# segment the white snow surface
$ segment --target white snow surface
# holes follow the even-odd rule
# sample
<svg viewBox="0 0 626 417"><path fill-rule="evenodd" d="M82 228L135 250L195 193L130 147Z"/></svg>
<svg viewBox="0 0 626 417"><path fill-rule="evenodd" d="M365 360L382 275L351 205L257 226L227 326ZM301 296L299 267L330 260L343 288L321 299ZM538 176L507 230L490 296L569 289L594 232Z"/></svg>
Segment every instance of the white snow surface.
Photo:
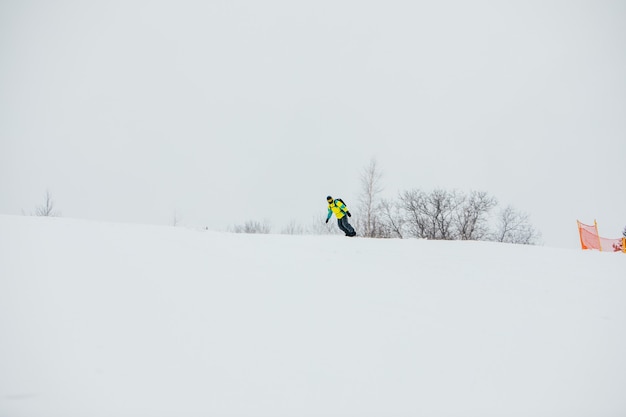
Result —
<svg viewBox="0 0 626 417"><path fill-rule="evenodd" d="M626 416L626 255L484 242L367 239L336 236L230 234L170 227L101 223L61 218L0 216L0 417L74 417L265 416L269 417L518 416Z"/></svg>

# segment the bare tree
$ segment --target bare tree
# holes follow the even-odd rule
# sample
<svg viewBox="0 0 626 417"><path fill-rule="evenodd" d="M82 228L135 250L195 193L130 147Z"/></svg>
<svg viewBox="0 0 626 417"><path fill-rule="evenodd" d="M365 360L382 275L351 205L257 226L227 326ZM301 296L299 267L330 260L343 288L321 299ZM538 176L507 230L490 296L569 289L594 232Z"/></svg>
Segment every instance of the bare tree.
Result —
<svg viewBox="0 0 626 417"><path fill-rule="evenodd" d="M241 225L235 225L232 230L236 233L259 234L269 234L271 230L270 225L266 222L262 223L258 221L248 221Z"/></svg>
<svg viewBox="0 0 626 417"><path fill-rule="evenodd" d="M46 189L45 199L42 205L36 207L35 212L35 216L42 216L53 217L61 215L55 210L54 206L54 202L51 195L50 191Z"/></svg>
<svg viewBox="0 0 626 417"><path fill-rule="evenodd" d="M406 219L409 233L414 237L438 240L451 240L456 238L453 225L455 212L459 204L459 197L456 192L449 192L441 189L437 189L429 193L419 190L408 191L401 195L402 206L407 214Z"/></svg>
<svg viewBox="0 0 626 417"><path fill-rule="evenodd" d="M488 235L488 214L497 204L497 200L489 195L485 192L472 191L468 197L459 195L459 204L455 214L454 220L456 224L458 239L465 240L484 240Z"/></svg>
<svg viewBox="0 0 626 417"><path fill-rule="evenodd" d="M181 219L179 214L177 210L174 210L172 222L172 224L175 228L176 227L180 224Z"/></svg>
<svg viewBox="0 0 626 417"><path fill-rule="evenodd" d="M405 214L401 219L402 227L410 236L439 240L478 240L485 239L489 236L488 217L489 212L497 205L496 199L490 196L485 192L472 192L467 196L462 192L437 189L429 193L419 190L407 191L400 195L400 201L401 207ZM388 214L383 207L383 213ZM384 221L389 221L387 216Z"/></svg>
<svg viewBox="0 0 626 417"><path fill-rule="evenodd" d="M484 192L473 191L468 195L461 192L438 189L428 193L418 189L413 189L399 194L398 203L384 201L379 205L382 237L413 237L437 240L490 240L502 242L526 244L537 244L541 234L530 224L528 215L517 211L510 206L500 212L495 230L491 230L490 213L497 205L497 199Z"/></svg>
<svg viewBox="0 0 626 417"><path fill-rule="evenodd" d="M459 199L457 194L455 191L449 192L441 189L437 189L430 194L428 202L432 220L434 233L432 239L449 240L457 238L453 226L454 214L459 204Z"/></svg>
<svg viewBox="0 0 626 417"><path fill-rule="evenodd" d="M380 225L381 237L388 238L403 238L405 233L404 229L406 223L405 216L402 211L402 206L390 200L383 199L378 206L378 210L380 213Z"/></svg>
<svg viewBox="0 0 626 417"><path fill-rule="evenodd" d="M381 185L382 173L378 168L376 160L372 159L367 167L363 171L361 175L361 183L362 189L359 201L362 215L358 222L359 228L363 230L364 237L381 237L382 232L380 229L381 225L380 218L377 211L378 206L379 196L383 189Z"/></svg>
<svg viewBox="0 0 626 417"><path fill-rule="evenodd" d="M399 196L401 206L406 214L405 218L406 222L408 235L413 237L422 238L428 238L430 234L429 219L425 211L427 197L425 192L417 189L406 191Z"/></svg>
<svg viewBox="0 0 626 417"><path fill-rule="evenodd" d="M425 239L444 239L448 240L453 238L452 232L452 215L455 204L453 195L444 190L438 189L429 194L421 190L415 190L407 191L401 195L402 205L407 214L406 218L409 232L412 236Z"/></svg>
<svg viewBox="0 0 626 417"><path fill-rule="evenodd" d="M529 222L529 218L528 214L515 210L512 206L508 206L500 211L498 218L493 240L505 243L526 244L531 245L537 243L540 237L539 233Z"/></svg>

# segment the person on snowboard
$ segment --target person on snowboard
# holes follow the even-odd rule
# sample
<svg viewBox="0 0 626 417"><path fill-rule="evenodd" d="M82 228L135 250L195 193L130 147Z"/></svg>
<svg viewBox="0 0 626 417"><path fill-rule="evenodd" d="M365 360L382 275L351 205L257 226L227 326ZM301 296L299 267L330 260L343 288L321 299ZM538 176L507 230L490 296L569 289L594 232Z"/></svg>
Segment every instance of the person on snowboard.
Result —
<svg viewBox="0 0 626 417"><path fill-rule="evenodd" d="M344 202L340 199L335 199L331 196L327 196L328 208L328 215L326 221L327 224L333 213L334 213L337 218L338 222L338 226L345 234L347 236L351 237L356 236L356 233L352 226L349 223L347 217L352 217Z"/></svg>

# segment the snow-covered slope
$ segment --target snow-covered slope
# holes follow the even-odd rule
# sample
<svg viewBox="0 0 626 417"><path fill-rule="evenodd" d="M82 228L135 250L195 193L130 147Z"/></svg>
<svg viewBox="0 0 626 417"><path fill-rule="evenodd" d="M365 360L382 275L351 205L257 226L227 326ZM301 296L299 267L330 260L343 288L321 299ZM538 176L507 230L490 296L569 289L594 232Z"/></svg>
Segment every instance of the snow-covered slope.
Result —
<svg viewBox="0 0 626 417"><path fill-rule="evenodd" d="M480 416L626 416L626 255L474 242L351 239L335 236L243 235L163 227L98 223L67 219L0 216L0 417L243 416Z"/></svg>

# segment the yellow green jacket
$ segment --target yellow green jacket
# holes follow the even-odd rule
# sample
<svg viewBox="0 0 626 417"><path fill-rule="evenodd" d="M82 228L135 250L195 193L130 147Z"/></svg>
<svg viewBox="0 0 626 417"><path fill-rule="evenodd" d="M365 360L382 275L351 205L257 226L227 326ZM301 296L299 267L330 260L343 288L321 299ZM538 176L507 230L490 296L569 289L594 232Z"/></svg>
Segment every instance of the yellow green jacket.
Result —
<svg viewBox="0 0 626 417"><path fill-rule="evenodd" d="M333 213L334 213L338 220L344 217L346 212L348 212L348 209L345 204L344 204L340 201L338 199L334 199L334 201L328 205L328 210L327 221L331 217Z"/></svg>

